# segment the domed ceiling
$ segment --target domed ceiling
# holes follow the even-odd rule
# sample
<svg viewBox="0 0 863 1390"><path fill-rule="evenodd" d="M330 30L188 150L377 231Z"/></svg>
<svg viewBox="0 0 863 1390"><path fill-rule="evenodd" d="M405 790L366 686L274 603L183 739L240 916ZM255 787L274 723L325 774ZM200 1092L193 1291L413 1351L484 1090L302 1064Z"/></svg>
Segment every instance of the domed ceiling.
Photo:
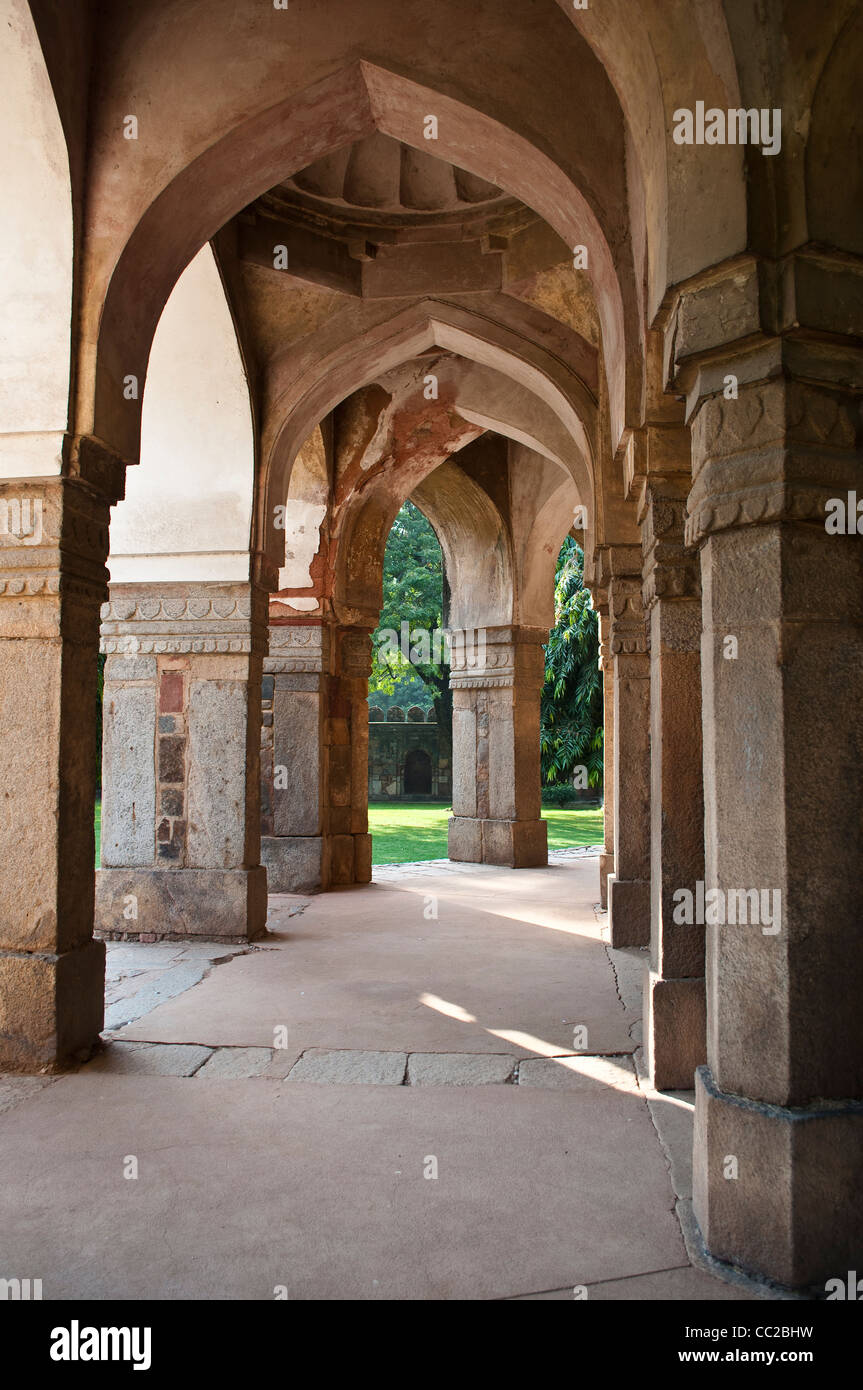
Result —
<svg viewBox="0 0 863 1390"><path fill-rule="evenodd" d="M372 228L417 229L452 225L477 236L488 230L510 230L535 218L528 209L494 185L435 156L377 132L306 167L265 195L265 203L283 213L290 208L305 220L337 226L352 223Z"/></svg>
<svg viewBox="0 0 863 1390"><path fill-rule="evenodd" d="M399 213L448 212L503 200L505 196L499 188L424 151L413 148L380 133L375 134L329 156L301 171L284 185L338 206Z"/></svg>

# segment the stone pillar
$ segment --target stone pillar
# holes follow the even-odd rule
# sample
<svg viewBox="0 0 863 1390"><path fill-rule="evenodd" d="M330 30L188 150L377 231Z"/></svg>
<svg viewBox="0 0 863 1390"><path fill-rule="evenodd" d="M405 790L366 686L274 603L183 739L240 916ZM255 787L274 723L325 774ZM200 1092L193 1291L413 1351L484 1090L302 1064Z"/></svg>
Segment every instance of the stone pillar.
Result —
<svg viewBox="0 0 863 1390"><path fill-rule="evenodd" d="M458 630L450 634L452 656L450 683L453 693L453 815L449 822L448 853L452 860L508 865L515 868L547 865L547 827L541 817L540 698L544 675L543 643L548 634L535 629L505 627Z"/></svg>
<svg viewBox="0 0 863 1390"><path fill-rule="evenodd" d="M330 630L330 676L328 680L324 750L325 804L325 830L324 887L371 882L371 837L368 832L368 680L371 673L371 629L339 625Z"/></svg>
<svg viewBox="0 0 863 1390"><path fill-rule="evenodd" d="M287 624L281 621L270 627L270 654L264 663L262 749L262 853L271 892L305 892L346 884L371 881L371 846L367 815L368 714L367 685L370 668L370 639L366 630L334 627L319 622Z"/></svg>
<svg viewBox="0 0 863 1390"><path fill-rule="evenodd" d="M318 622L293 625L271 624L269 632L269 656L265 659L262 686L261 769L262 853L270 892L305 892L319 889L323 885L324 757L324 733L329 629Z"/></svg>
<svg viewBox="0 0 863 1390"><path fill-rule="evenodd" d="M603 595L604 602L596 603L599 620L600 666L603 678L603 812L604 848L600 855L600 904L603 909L608 909L608 878L614 874L614 687L613 662L610 655L609 642L609 618L607 595Z"/></svg>
<svg viewBox="0 0 863 1390"><path fill-rule="evenodd" d="M108 938L171 939L194 937L249 941L264 933L266 920L266 873L260 864L259 754L261 669L266 639L266 594L256 583L201 583L185 584L111 584L110 600L103 611L102 642L106 654L103 727L102 868L96 874L96 925Z"/></svg>
<svg viewBox="0 0 863 1390"><path fill-rule="evenodd" d="M693 485L689 503L688 539L700 546L704 612L703 671L707 894L717 889L717 906L707 906L708 1064L697 1072L694 1211L712 1255L791 1286L807 1286L861 1267L863 1256L863 942L860 905L860 867L863 855L863 545L858 534L832 534L824 524L828 503L862 491L860 370L857 391L836 384L855 377L835 347L826 357L822 341L808 347L798 338L761 346L759 356L726 360L714 370L733 374L739 397L702 393L693 422ZM792 374L808 352L804 380Z"/></svg>
<svg viewBox="0 0 863 1390"><path fill-rule="evenodd" d="M1 481L0 496L0 692L3 807L0 824L0 1070L53 1071L87 1055L103 1024L104 944L92 940L98 626L99 607L106 597L109 506L122 495L123 465L90 440L82 440L63 462L75 476Z"/></svg>
<svg viewBox="0 0 863 1390"><path fill-rule="evenodd" d="M608 896L611 943L614 947L646 946L650 939L650 671L647 633L641 595L640 554L635 546L612 547L609 558L612 567L609 583L610 634L609 639L613 663L614 777L614 874L608 877Z"/></svg>
<svg viewBox="0 0 863 1390"><path fill-rule="evenodd" d="M701 717L701 602L696 555L684 546L684 521L689 478L648 478L641 506L644 567L643 597L650 629L651 832L650 968L645 978L645 1044L652 1085L658 1089L692 1088L695 1070L706 1058L706 1035L703 925L674 923L678 889L696 893L696 884L704 879L704 826ZM686 431L675 431L683 436L688 461L689 447Z"/></svg>

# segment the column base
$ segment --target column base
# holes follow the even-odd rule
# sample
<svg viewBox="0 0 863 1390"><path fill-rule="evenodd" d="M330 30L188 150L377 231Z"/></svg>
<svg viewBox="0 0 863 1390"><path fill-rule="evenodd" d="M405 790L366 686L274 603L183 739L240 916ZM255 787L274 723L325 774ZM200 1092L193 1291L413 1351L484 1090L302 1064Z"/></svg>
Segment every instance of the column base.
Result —
<svg viewBox="0 0 863 1390"><path fill-rule="evenodd" d="M103 939L159 941L195 938L208 940L251 941L265 934L267 911L267 876L264 866L245 869L151 869L139 867L96 870L96 931Z"/></svg>
<svg viewBox="0 0 863 1390"><path fill-rule="evenodd" d="M473 818L454 816L449 819L448 838L448 857L453 861L484 863L519 868L548 866L547 824L544 820L524 821Z"/></svg>
<svg viewBox="0 0 863 1390"><path fill-rule="evenodd" d="M310 893L320 891L322 884L323 836L261 836L261 859L267 873L267 885L269 893Z"/></svg>
<svg viewBox="0 0 863 1390"><path fill-rule="evenodd" d="M755 1102L718 1090L706 1065L696 1072L693 1208L708 1252L716 1258L791 1288L822 1289L829 1278L847 1281L849 1271L863 1269L863 1205L860 1201L860 1184L863 1177L863 1103L848 1103L831 1108L787 1108ZM732 1157L736 1162L737 1178L726 1177Z"/></svg>
<svg viewBox="0 0 863 1390"><path fill-rule="evenodd" d="M614 852L601 852L599 858L600 896L600 904L603 909L608 909L608 879L614 872Z"/></svg>
<svg viewBox="0 0 863 1390"><path fill-rule="evenodd" d="M322 885L326 888L371 882L372 872L372 836L367 833L331 835L324 837L324 843Z"/></svg>
<svg viewBox="0 0 863 1390"><path fill-rule="evenodd" d="M695 1083L695 1070L706 1062L706 991L704 978L665 979L650 970L645 977L644 999L645 1045L651 1085L657 1090L691 1090Z"/></svg>
<svg viewBox="0 0 863 1390"><path fill-rule="evenodd" d="M8 952L0 955L0 1070L27 1073L59 1071L87 1059L104 1023L105 947L101 941L90 941L77 949L58 955Z"/></svg>
<svg viewBox="0 0 863 1390"><path fill-rule="evenodd" d="M608 895L610 943L615 948L648 946L650 942L650 880L623 880L612 874L608 874Z"/></svg>

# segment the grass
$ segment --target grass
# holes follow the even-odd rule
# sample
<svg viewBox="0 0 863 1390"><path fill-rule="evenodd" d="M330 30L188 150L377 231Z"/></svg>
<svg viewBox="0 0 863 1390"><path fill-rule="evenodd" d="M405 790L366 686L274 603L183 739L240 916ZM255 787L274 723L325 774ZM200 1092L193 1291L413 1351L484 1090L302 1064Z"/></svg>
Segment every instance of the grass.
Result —
<svg viewBox="0 0 863 1390"><path fill-rule="evenodd" d="M378 802L369 804L369 828L372 834L373 864L408 862L447 857L447 833L450 810L448 805L430 803ZM542 816L548 823L548 849L595 845L603 842L603 818L601 809L543 809Z"/></svg>
<svg viewBox="0 0 863 1390"><path fill-rule="evenodd" d="M446 805L426 802L414 803L377 802L369 804L369 826L373 839L373 864L406 862L447 858L447 833L450 808ZM603 841L603 819L601 810L585 809L543 809L542 816L548 823L548 849L596 845ZM100 863L101 802L97 802L95 809L96 865Z"/></svg>

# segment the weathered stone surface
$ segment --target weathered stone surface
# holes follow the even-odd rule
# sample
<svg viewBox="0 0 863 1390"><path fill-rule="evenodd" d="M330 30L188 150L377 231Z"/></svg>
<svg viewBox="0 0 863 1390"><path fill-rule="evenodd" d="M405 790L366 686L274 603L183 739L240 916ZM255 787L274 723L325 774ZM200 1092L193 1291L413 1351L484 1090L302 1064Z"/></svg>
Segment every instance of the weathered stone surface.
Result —
<svg viewBox="0 0 863 1390"><path fill-rule="evenodd" d="M792 1109L756 1103L718 1091L708 1068L702 1066L696 1074L695 1162L693 1177L693 1208L707 1247L713 1256L791 1286L819 1285L856 1267L863 1241L863 1206L859 1199L860 1174L863 1170L863 1104ZM736 1161L736 1178L728 1177L728 1157Z"/></svg>
<svg viewBox="0 0 863 1390"><path fill-rule="evenodd" d="M623 880L616 874L608 877L609 916L612 946L618 948L648 945L650 937L650 879L631 881Z"/></svg>
<svg viewBox="0 0 863 1390"><path fill-rule="evenodd" d="M274 833L278 836L315 836L321 830L320 783L320 695L314 692L306 693L279 689L275 692L273 708L274 744L274 763L288 768L288 779L285 788L274 787Z"/></svg>
<svg viewBox="0 0 863 1390"><path fill-rule="evenodd" d="M211 1049L205 1046L191 1045L112 1041L87 1064L87 1071L112 1073L186 1077L194 1075L205 1061L213 1055Z"/></svg>
<svg viewBox="0 0 863 1390"><path fill-rule="evenodd" d="M482 862L505 865L515 868L537 867L547 864L547 826L545 820L526 821L486 820L481 821L482 841Z"/></svg>
<svg viewBox="0 0 863 1390"><path fill-rule="evenodd" d="M706 991L704 978L663 979L651 970L645 973L645 993L644 1016L646 1023L646 1045L650 1078L654 1087L659 1090L692 1088L694 1081L695 1069L706 1061Z"/></svg>
<svg viewBox="0 0 863 1390"><path fill-rule="evenodd" d="M512 1056L492 1054L488 1055L457 1053L415 1053L409 1055L406 1080L409 1085L478 1085L507 1083L512 1079L516 1058Z"/></svg>
<svg viewBox="0 0 863 1390"><path fill-rule="evenodd" d="M246 833L246 734L249 700L246 682L193 680L190 684L187 864L193 868L230 868L241 859Z"/></svg>
<svg viewBox="0 0 863 1390"><path fill-rule="evenodd" d="M35 1095L46 1086L51 1084L51 1078L47 1076L22 1076L0 1075L0 1114L11 1109L15 1106Z"/></svg>
<svg viewBox="0 0 863 1390"><path fill-rule="evenodd" d="M476 715L474 709L460 707L454 697L453 720L453 814L459 818L475 818L477 813L476 774L475 766L476 756ZM459 699L463 700L468 697L462 694Z"/></svg>
<svg viewBox="0 0 863 1390"><path fill-rule="evenodd" d="M322 854L323 840L321 836L271 836L263 835L261 841L261 860L267 872L268 891L272 893L302 893L315 891L322 886Z"/></svg>
<svg viewBox="0 0 863 1390"><path fill-rule="evenodd" d="M266 870L259 867L252 869L185 869L176 871L157 869L104 869L96 872L96 926L99 931L132 938L153 933L156 938L196 936L204 938L254 939L264 932L266 919ZM129 915L133 906L137 916Z"/></svg>
<svg viewBox="0 0 863 1390"><path fill-rule="evenodd" d="M478 819L457 815L449 818L448 829L448 857L453 860L464 862L482 862L482 822Z"/></svg>
<svg viewBox="0 0 863 1390"><path fill-rule="evenodd" d="M354 846L353 837L348 834L334 834L329 837L327 842L328 864L328 882L335 886L342 886L351 884L354 880Z"/></svg>
<svg viewBox="0 0 863 1390"><path fill-rule="evenodd" d="M368 1051L335 1051L314 1048L306 1051L289 1073L288 1081L297 1081L391 1085L401 1085L405 1076L406 1054Z"/></svg>
<svg viewBox="0 0 863 1390"><path fill-rule="evenodd" d="M258 1048L226 1048L222 1047L214 1052L196 1074L200 1078L208 1080L215 1079L240 1079L261 1075L269 1069L274 1056L270 1049Z"/></svg>
<svg viewBox="0 0 863 1390"><path fill-rule="evenodd" d="M157 659L154 655L140 656L130 652L105 656L104 676L105 682L122 684L134 681L146 681L155 683L157 672Z"/></svg>
<svg viewBox="0 0 863 1390"><path fill-rule="evenodd" d="M372 881L372 835L365 833L357 833L353 835L354 845L354 879L356 883L367 883Z"/></svg>
<svg viewBox="0 0 863 1390"><path fill-rule="evenodd" d="M559 1058L524 1059L519 1063L518 1082L519 1086L538 1086L582 1090L597 1087L628 1091L637 1091L634 1067L630 1057L622 1056L611 1058L587 1055Z"/></svg>
<svg viewBox="0 0 863 1390"><path fill-rule="evenodd" d="M171 735L160 737L158 743L158 767L160 783L175 784L184 784L186 775L186 739L181 736Z"/></svg>
<svg viewBox="0 0 863 1390"><path fill-rule="evenodd" d="M101 829L101 863L107 867L118 866L151 865L154 858L155 810L156 788L154 756L155 685L125 687L112 683L106 686L103 714L103 802Z"/></svg>
<svg viewBox="0 0 863 1390"><path fill-rule="evenodd" d="M0 1065L8 1071L30 1071L62 1069L89 1052L101 1029L103 1020L104 970L105 947L102 942L91 941L86 945L58 956L18 953L0 954Z"/></svg>

